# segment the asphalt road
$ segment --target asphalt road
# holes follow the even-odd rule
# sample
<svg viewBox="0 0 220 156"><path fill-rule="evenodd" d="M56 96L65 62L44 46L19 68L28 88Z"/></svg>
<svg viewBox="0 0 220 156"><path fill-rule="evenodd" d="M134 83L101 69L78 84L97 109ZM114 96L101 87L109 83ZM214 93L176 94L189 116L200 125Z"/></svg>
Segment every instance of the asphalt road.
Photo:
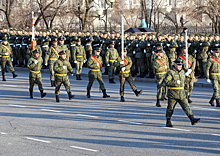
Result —
<svg viewBox="0 0 220 156"><path fill-rule="evenodd" d="M0 81L0 104L1 108L0 113L0 156L82 156L86 155L91 156L159 156L163 155L188 156L205 156L220 155L220 125L220 108L210 106L208 102L212 94L212 89L195 87L192 97L193 102L191 107L196 117L202 118L202 122L192 127L189 120L184 113L179 105L177 105L172 119L174 128L165 128L165 121L166 101L162 102L162 108L155 107L156 89L155 83L139 82L135 82L136 86L144 91L140 97L136 97L127 83L126 86L125 97L126 103L119 102L119 83L117 79L117 84L108 84L107 79L104 79L107 92L111 97L106 99L102 98L102 94L99 90L98 84L95 80L91 93L92 99L86 98L87 77L83 77L82 81L75 80L75 77L70 77L72 93L77 97L70 101L63 85L61 89L60 103L55 102L54 88L50 87L49 74L43 72L43 85L47 95L44 99L40 98L40 94L37 86L35 86L34 95L34 99L30 99L28 89L29 88L28 71L18 71L19 78L13 79L11 73L7 73L6 78L6 82Z"/></svg>

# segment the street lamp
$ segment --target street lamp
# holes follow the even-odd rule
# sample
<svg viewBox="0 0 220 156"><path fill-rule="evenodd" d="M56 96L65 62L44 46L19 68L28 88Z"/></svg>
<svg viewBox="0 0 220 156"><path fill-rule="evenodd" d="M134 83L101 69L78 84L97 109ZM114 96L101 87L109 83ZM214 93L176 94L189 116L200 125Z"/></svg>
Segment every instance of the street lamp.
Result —
<svg viewBox="0 0 220 156"><path fill-rule="evenodd" d="M96 9L96 12L99 17L99 20L101 20L101 19L102 14L104 18L105 15L105 19L106 20L102 19L105 23L105 31L107 31L108 16L108 9L113 7L113 4L115 0L105 0L105 4L106 4L107 4L108 6L106 9L106 5L105 5L105 9L99 8Z"/></svg>

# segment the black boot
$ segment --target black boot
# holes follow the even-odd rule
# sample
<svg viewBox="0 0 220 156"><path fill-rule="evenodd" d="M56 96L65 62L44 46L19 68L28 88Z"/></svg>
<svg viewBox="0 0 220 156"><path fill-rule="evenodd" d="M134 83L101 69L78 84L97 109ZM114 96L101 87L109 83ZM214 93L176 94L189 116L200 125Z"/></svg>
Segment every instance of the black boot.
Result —
<svg viewBox="0 0 220 156"><path fill-rule="evenodd" d="M192 103L192 100L190 100L190 96L188 96L188 103Z"/></svg>
<svg viewBox="0 0 220 156"><path fill-rule="evenodd" d="M214 97L212 97L209 102L211 106L214 106Z"/></svg>
<svg viewBox="0 0 220 156"><path fill-rule="evenodd" d="M142 90L139 91L135 90L134 92L137 97L142 94Z"/></svg>
<svg viewBox="0 0 220 156"><path fill-rule="evenodd" d="M56 95L56 102L60 102L59 97L59 95Z"/></svg>
<svg viewBox="0 0 220 156"><path fill-rule="evenodd" d="M160 99L157 99L156 105L157 107L161 107L160 103Z"/></svg>
<svg viewBox="0 0 220 156"><path fill-rule="evenodd" d="M148 76L146 77L149 78L154 78L154 76L153 72L150 72Z"/></svg>
<svg viewBox="0 0 220 156"><path fill-rule="evenodd" d="M79 75L79 80L83 80L81 78L81 75Z"/></svg>
<svg viewBox="0 0 220 156"><path fill-rule="evenodd" d="M193 117L195 116L192 115L188 116L190 120L192 125L196 125L195 124L200 122L202 120L199 118L195 118Z"/></svg>
<svg viewBox="0 0 220 156"><path fill-rule="evenodd" d="M173 127L172 122L171 124L171 119L167 119L166 123L166 127Z"/></svg>
<svg viewBox="0 0 220 156"><path fill-rule="evenodd" d="M80 79L79 75L76 75L76 80L80 80Z"/></svg>
<svg viewBox="0 0 220 156"><path fill-rule="evenodd" d="M30 97L32 100L33 96L33 91L29 91L30 93Z"/></svg>
<svg viewBox="0 0 220 156"><path fill-rule="evenodd" d="M110 96L111 95L107 95L106 90L105 88L103 91L102 89L103 94L103 98L109 98Z"/></svg>
<svg viewBox="0 0 220 156"><path fill-rule="evenodd" d="M46 95L45 91L44 93L43 91L44 90L40 91L41 95L41 98L45 97Z"/></svg>
<svg viewBox="0 0 220 156"><path fill-rule="evenodd" d="M12 72L13 76L13 78L15 78L19 76L14 73L16 72Z"/></svg>
<svg viewBox="0 0 220 156"><path fill-rule="evenodd" d="M119 101L124 102L125 102L124 96L121 96L121 100Z"/></svg>
<svg viewBox="0 0 220 156"><path fill-rule="evenodd" d="M55 87L55 81L53 80L51 80L51 87Z"/></svg>
<svg viewBox="0 0 220 156"><path fill-rule="evenodd" d="M69 100L76 98L75 97L75 95L72 95L71 92L68 92Z"/></svg>
<svg viewBox="0 0 220 156"><path fill-rule="evenodd" d="M6 81L5 75L3 75L2 80L2 81Z"/></svg>
<svg viewBox="0 0 220 156"><path fill-rule="evenodd" d="M87 90L87 95L86 93L87 98L91 98L90 92L91 91Z"/></svg>
<svg viewBox="0 0 220 156"><path fill-rule="evenodd" d="M216 107L220 107L220 104L219 99L216 99Z"/></svg>
<svg viewBox="0 0 220 156"><path fill-rule="evenodd" d="M108 67L105 67L105 73L104 71L103 75L108 75L108 71L109 71Z"/></svg>
<svg viewBox="0 0 220 156"><path fill-rule="evenodd" d="M116 84L116 82L114 82L114 79L109 79L109 83L114 84Z"/></svg>

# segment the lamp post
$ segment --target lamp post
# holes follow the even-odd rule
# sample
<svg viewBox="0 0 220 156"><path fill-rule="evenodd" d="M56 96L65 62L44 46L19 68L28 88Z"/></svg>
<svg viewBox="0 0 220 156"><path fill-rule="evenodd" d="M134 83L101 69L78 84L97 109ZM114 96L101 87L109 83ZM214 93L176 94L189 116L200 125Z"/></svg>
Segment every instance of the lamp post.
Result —
<svg viewBox="0 0 220 156"><path fill-rule="evenodd" d="M105 31L107 31L108 16L108 9L113 7L113 4L115 0L105 0L105 9L99 8L96 9L96 12L99 17L99 20L101 20L101 19L102 14L104 18L105 15L105 19L106 20L102 19L105 23ZM108 5L107 9L106 6L106 5Z"/></svg>

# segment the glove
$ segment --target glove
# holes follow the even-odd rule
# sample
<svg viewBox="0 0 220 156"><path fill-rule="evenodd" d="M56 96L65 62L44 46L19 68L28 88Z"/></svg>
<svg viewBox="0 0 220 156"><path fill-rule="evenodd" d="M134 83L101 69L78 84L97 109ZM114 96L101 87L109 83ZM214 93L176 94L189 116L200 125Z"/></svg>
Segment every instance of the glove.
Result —
<svg viewBox="0 0 220 156"><path fill-rule="evenodd" d="M6 51L5 55L9 55L8 51L7 53Z"/></svg>
<svg viewBox="0 0 220 156"><path fill-rule="evenodd" d="M193 71L190 69L189 68L185 74L183 75L188 76L189 76L189 74Z"/></svg>
<svg viewBox="0 0 220 156"><path fill-rule="evenodd" d="M13 62L13 58L11 58L12 63Z"/></svg>
<svg viewBox="0 0 220 156"><path fill-rule="evenodd" d="M177 80L177 84L180 84L180 80Z"/></svg>
<svg viewBox="0 0 220 156"><path fill-rule="evenodd" d="M37 64L38 62L38 60L34 60L34 63Z"/></svg>
<svg viewBox="0 0 220 156"><path fill-rule="evenodd" d="M191 46L191 43L189 43L187 44Z"/></svg>
<svg viewBox="0 0 220 156"><path fill-rule="evenodd" d="M127 68L123 67L122 66L121 71L125 71L125 69Z"/></svg>
<svg viewBox="0 0 220 156"><path fill-rule="evenodd" d="M165 66L164 65L165 69L166 69L169 67Z"/></svg>
<svg viewBox="0 0 220 156"><path fill-rule="evenodd" d="M74 63L77 63L77 61L74 61Z"/></svg>
<svg viewBox="0 0 220 156"><path fill-rule="evenodd" d="M66 66L63 66L64 69L66 69Z"/></svg>
<svg viewBox="0 0 220 156"><path fill-rule="evenodd" d="M98 66L100 66L98 62L97 65Z"/></svg>
<svg viewBox="0 0 220 156"><path fill-rule="evenodd" d="M133 50L133 54L136 54L135 50L134 52Z"/></svg>
<svg viewBox="0 0 220 156"><path fill-rule="evenodd" d="M74 74L71 74L71 76L74 76Z"/></svg>
<svg viewBox="0 0 220 156"><path fill-rule="evenodd" d="M200 46L202 46L202 43L200 43Z"/></svg>
<svg viewBox="0 0 220 156"><path fill-rule="evenodd" d="M136 44L136 47L138 47L138 44Z"/></svg>
<svg viewBox="0 0 220 156"><path fill-rule="evenodd" d="M87 60L84 60L84 64L86 61Z"/></svg>
<svg viewBox="0 0 220 156"><path fill-rule="evenodd" d="M167 47L171 46L169 45L171 44L167 44Z"/></svg>
<svg viewBox="0 0 220 156"><path fill-rule="evenodd" d="M107 66L110 66L110 64L107 64Z"/></svg>
<svg viewBox="0 0 220 156"><path fill-rule="evenodd" d="M44 65L47 66L47 64Z"/></svg>
<svg viewBox="0 0 220 156"><path fill-rule="evenodd" d="M206 82L211 83L211 80L209 79L206 80L208 81Z"/></svg>
<svg viewBox="0 0 220 156"><path fill-rule="evenodd" d="M215 44L216 47L220 46L218 45L220 44Z"/></svg>
<svg viewBox="0 0 220 156"><path fill-rule="evenodd" d="M194 50L194 53L197 53L197 50Z"/></svg>
<svg viewBox="0 0 220 156"><path fill-rule="evenodd" d="M151 46L151 44L147 44L147 46Z"/></svg>
<svg viewBox="0 0 220 156"><path fill-rule="evenodd" d="M144 49L144 53L146 53L146 49Z"/></svg>
<svg viewBox="0 0 220 156"><path fill-rule="evenodd" d="M124 61L120 61L120 64L124 64Z"/></svg>

